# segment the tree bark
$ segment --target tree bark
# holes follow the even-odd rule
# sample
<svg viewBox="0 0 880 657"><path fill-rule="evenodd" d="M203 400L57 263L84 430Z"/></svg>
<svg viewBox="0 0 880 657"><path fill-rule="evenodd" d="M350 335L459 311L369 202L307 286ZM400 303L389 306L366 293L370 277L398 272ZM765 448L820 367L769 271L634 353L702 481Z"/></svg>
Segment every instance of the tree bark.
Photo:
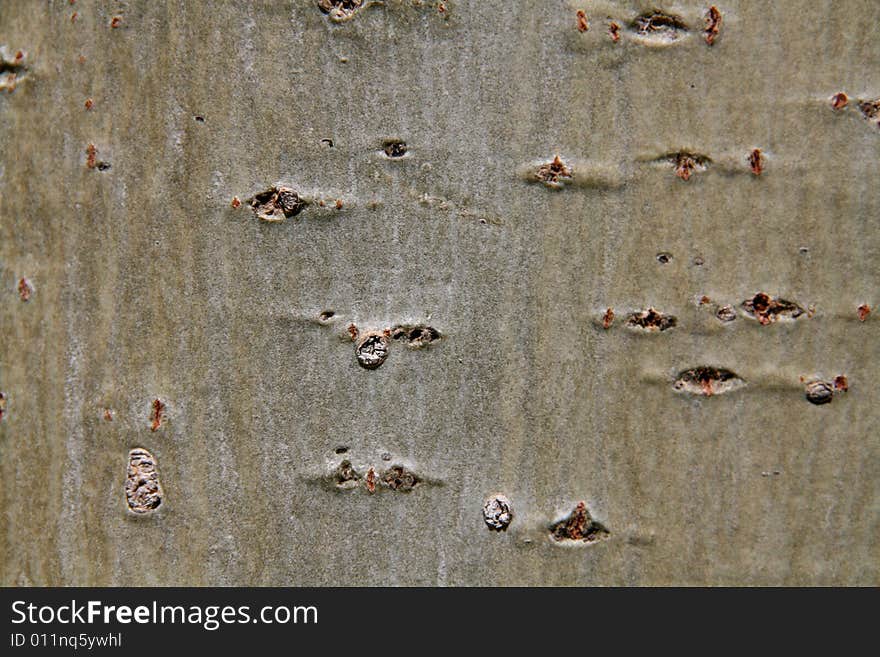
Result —
<svg viewBox="0 0 880 657"><path fill-rule="evenodd" d="M681 1L652 18L652 3L386 0L362 3L250 1L5 2L0 10L0 118L0 265L2 269L0 332L0 582L4 585L445 585L880 584L880 458L877 315L864 314L878 299L880 130L869 101L880 97L880 5L874 2L719 4L720 30L707 41L707 2Z"/></svg>

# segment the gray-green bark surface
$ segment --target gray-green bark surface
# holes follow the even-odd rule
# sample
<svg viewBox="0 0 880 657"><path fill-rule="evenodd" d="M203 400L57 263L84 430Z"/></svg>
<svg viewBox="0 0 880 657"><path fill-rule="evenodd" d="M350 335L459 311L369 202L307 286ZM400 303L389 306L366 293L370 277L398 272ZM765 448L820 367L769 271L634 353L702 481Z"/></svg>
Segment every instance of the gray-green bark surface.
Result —
<svg viewBox="0 0 880 657"><path fill-rule="evenodd" d="M0 92L0 390L7 396L0 434L0 583L8 585L409 584L447 585L768 584L880 584L880 464L877 313L859 322L857 307L878 304L880 128L856 104L880 96L880 6L875 2L724 2L720 35L711 48L702 37L707 2L660 5L692 28L667 45L640 37L629 23L653 3L555 2L376 2L336 24L310 0L246 2L4 2L0 10L0 44L18 77L13 91ZM359 367L346 328L353 322L361 333L405 324L429 324L443 337L419 350L392 339L388 359L374 371ZM126 504L126 471L134 447L155 456L164 501L156 510L137 515ZM708 398L673 390L677 373L698 366L728 368L747 385ZM258 221L246 200L274 185L290 186L310 204L281 224ZM591 544L556 542L548 527L581 502L611 534ZM761 291L796 302L810 313L761 326L739 306ZM403 464L423 480L412 490L366 489L366 472ZM801 378L847 376L850 389L823 406L807 402ZM507 532L493 532L483 522L482 503L494 492L508 496L515 514ZM652 334L625 327L627 314L651 307L676 316L676 327ZM561 190L530 181L531 172L558 154L574 176ZM685 182L662 156L683 150L705 155L712 161ZM363 477L354 487L337 489L327 477L346 458ZM409 154L390 160L381 150L386 139L405 140ZM755 147L763 150L764 172L751 175L746 158ZM713 315L717 304L733 304L739 317L723 323ZM167 404L161 426L150 430L153 400ZM89 143L109 170L86 166ZM851 103L835 112L828 99L843 90ZM590 30L577 30L576 10L584 9ZM34 288L27 303L19 295L21 277ZM601 316L611 306L617 318L606 331ZM607 32L610 20L622 26L618 43Z"/></svg>

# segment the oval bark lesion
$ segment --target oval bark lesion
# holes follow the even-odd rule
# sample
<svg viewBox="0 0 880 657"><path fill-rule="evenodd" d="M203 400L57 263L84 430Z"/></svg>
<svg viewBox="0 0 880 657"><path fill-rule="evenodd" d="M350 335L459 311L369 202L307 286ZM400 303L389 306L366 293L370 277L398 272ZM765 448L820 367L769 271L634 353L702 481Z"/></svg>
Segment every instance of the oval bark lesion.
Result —
<svg viewBox="0 0 880 657"><path fill-rule="evenodd" d="M693 395L704 396L712 396L731 392L745 385L745 381L735 373L728 369L709 366L699 366L679 373L673 384L673 388L677 391Z"/></svg>
<svg viewBox="0 0 880 657"><path fill-rule="evenodd" d="M125 489L128 507L133 513L142 514L154 511L162 504L164 495L159 478L156 459L149 451L143 448L133 448L129 453L126 484Z"/></svg>

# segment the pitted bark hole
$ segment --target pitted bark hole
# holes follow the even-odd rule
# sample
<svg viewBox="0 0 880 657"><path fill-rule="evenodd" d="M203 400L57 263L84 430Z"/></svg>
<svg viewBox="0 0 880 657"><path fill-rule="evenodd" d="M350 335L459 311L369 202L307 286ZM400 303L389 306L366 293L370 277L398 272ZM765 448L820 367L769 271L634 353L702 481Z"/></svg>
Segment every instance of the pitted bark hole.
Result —
<svg viewBox="0 0 880 657"><path fill-rule="evenodd" d="M347 453L349 448L345 446L339 446L334 450L337 455L339 455Z"/></svg>
<svg viewBox="0 0 880 657"><path fill-rule="evenodd" d="M710 46L714 45L719 33L722 22L722 16L717 7L711 6L707 11L705 18L706 22L706 27L704 32L706 43Z"/></svg>
<svg viewBox="0 0 880 657"><path fill-rule="evenodd" d="M28 69L24 64L25 54L20 50L16 51L13 55L9 56L5 47L0 47L0 91L13 92L18 84L27 76Z"/></svg>
<svg viewBox="0 0 880 657"><path fill-rule="evenodd" d="M858 107L865 119L876 124L880 128L880 99L873 99L871 100L862 100L858 102Z"/></svg>
<svg viewBox="0 0 880 657"><path fill-rule="evenodd" d="M341 22L351 19L364 5L364 0L318 0L317 4L320 10L332 20L336 22Z"/></svg>
<svg viewBox="0 0 880 657"><path fill-rule="evenodd" d="M20 298L22 302L28 302L30 299L34 291L33 285L31 283L27 278L23 277L19 280L17 288Z"/></svg>
<svg viewBox="0 0 880 657"><path fill-rule="evenodd" d="M277 185L257 194L250 200L250 204L256 217L264 222L275 223L281 222L286 219L298 215L308 204L292 189Z"/></svg>
<svg viewBox="0 0 880 657"><path fill-rule="evenodd" d="M688 181L694 173L698 173L705 172L711 163L711 159L707 156L694 153L687 151L681 151L668 154L660 158L669 162L673 165L676 175L684 181Z"/></svg>
<svg viewBox="0 0 880 657"><path fill-rule="evenodd" d="M592 518L584 502L580 501L569 516L552 524L549 529L551 538L558 542L569 541L576 542L593 543L610 536L609 530Z"/></svg>
<svg viewBox="0 0 880 657"><path fill-rule="evenodd" d="M815 405L820 405L830 403L833 397L833 388L831 384L823 381L813 381L806 384L805 389L805 396L808 401Z"/></svg>
<svg viewBox="0 0 880 657"><path fill-rule="evenodd" d="M535 179L550 188L556 189L560 189L573 179L573 172L557 154L551 162L540 165L535 174Z"/></svg>
<svg viewBox="0 0 880 657"><path fill-rule="evenodd" d="M730 370L708 366L700 366L681 372L673 383L673 388L678 391L701 396L711 396L730 392L746 384L740 377Z"/></svg>
<svg viewBox="0 0 880 657"><path fill-rule="evenodd" d="M788 319L797 319L807 312L797 304L780 298L772 298L765 293L759 292L753 298L745 300L741 305L747 314L758 321L762 325L767 325L783 318Z"/></svg>
<svg viewBox="0 0 880 657"><path fill-rule="evenodd" d="M160 427L165 418L166 404L157 398L151 403L151 423L150 427L153 432L157 431Z"/></svg>
<svg viewBox="0 0 880 657"><path fill-rule="evenodd" d="M418 325L413 326L407 325L398 325L391 329L391 337L396 340L402 340L409 346L416 348L426 346L440 339L441 335L437 330L430 326Z"/></svg>
<svg viewBox="0 0 880 657"><path fill-rule="evenodd" d="M163 498L163 494L159 479L156 460L148 450L141 448L134 448L129 453L129 459L125 489L128 506L132 512L140 514L151 512L161 505Z"/></svg>
<svg viewBox="0 0 880 657"><path fill-rule="evenodd" d="M335 312L330 310L326 310L321 312L319 316L319 320L323 323L328 322L335 317Z"/></svg>
<svg viewBox="0 0 880 657"><path fill-rule="evenodd" d="M649 308L646 310L632 313L627 319L626 324L628 327L641 329L649 331L664 331L677 326L677 318L672 315L667 315L653 308Z"/></svg>
<svg viewBox="0 0 880 657"><path fill-rule="evenodd" d="M367 369L375 369L379 367L384 363L388 356L388 339L384 334L378 333L370 333L363 337L356 349L356 354L358 362L361 366Z"/></svg>
<svg viewBox="0 0 880 657"><path fill-rule="evenodd" d="M849 99L846 93L842 92L838 92L832 96L831 101L831 105L834 110L842 110L848 105Z"/></svg>
<svg viewBox="0 0 880 657"><path fill-rule="evenodd" d="M715 315L718 320L724 322L730 322L735 320L737 315L735 310L732 305L728 304L719 307L716 311Z"/></svg>
<svg viewBox="0 0 880 657"><path fill-rule="evenodd" d="M334 483L339 488L353 488L361 478L360 474L356 471L349 460L343 460L336 469L333 474Z"/></svg>
<svg viewBox="0 0 880 657"><path fill-rule="evenodd" d="M689 28L680 17L657 10L653 10L642 14L634 19L630 26L637 37L647 40L668 41L675 41L688 32Z"/></svg>
<svg viewBox="0 0 880 657"><path fill-rule="evenodd" d="M392 490L405 492L411 490L421 483L419 478L412 472L408 470L402 465L393 465L381 475L381 483Z"/></svg>
<svg viewBox="0 0 880 657"><path fill-rule="evenodd" d="M831 381L827 381L819 379L812 379L806 382L804 388L805 398L811 403L815 405L823 405L831 402L835 395L848 392L848 378L844 375L838 375Z"/></svg>
<svg viewBox="0 0 880 657"><path fill-rule="evenodd" d="M386 157L393 159L398 159L403 157L407 154L408 150L406 142L396 139L391 139L383 142L382 146L382 150Z"/></svg>
<svg viewBox="0 0 880 657"><path fill-rule="evenodd" d="M513 518L511 504L508 498L502 494L495 494L484 501L483 510L483 515L485 523L491 530L498 531L506 531Z"/></svg>
<svg viewBox="0 0 880 657"><path fill-rule="evenodd" d="M672 260L673 256L671 253L665 252L661 252L656 255L657 261L661 264L668 264Z"/></svg>

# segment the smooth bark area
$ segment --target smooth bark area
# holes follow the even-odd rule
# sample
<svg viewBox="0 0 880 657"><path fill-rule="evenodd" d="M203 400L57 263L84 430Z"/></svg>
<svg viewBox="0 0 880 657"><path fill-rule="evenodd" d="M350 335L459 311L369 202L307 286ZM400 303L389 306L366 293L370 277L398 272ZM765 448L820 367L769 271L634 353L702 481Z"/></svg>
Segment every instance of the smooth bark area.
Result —
<svg viewBox="0 0 880 657"><path fill-rule="evenodd" d="M408 1L368 2L343 22L311 0L107 2L55 0L2 3L0 25L7 89L0 91L0 404L0 585L343 585L880 584L879 312L859 318L859 306L878 306L880 127L865 102L880 97L880 5L875 2L724 2L713 46L704 32L709 3ZM404 337L387 337L387 358L371 369L359 364L350 324L359 335L405 326ZM275 186L299 195L269 218L258 220L248 201ZM829 382L831 403L809 403L804 388L816 380ZM791 302L802 311L766 312L757 293ZM421 325L437 330L440 339L408 341ZM649 21L657 6L678 21ZM849 95L846 107L831 106L837 92Z"/></svg>

